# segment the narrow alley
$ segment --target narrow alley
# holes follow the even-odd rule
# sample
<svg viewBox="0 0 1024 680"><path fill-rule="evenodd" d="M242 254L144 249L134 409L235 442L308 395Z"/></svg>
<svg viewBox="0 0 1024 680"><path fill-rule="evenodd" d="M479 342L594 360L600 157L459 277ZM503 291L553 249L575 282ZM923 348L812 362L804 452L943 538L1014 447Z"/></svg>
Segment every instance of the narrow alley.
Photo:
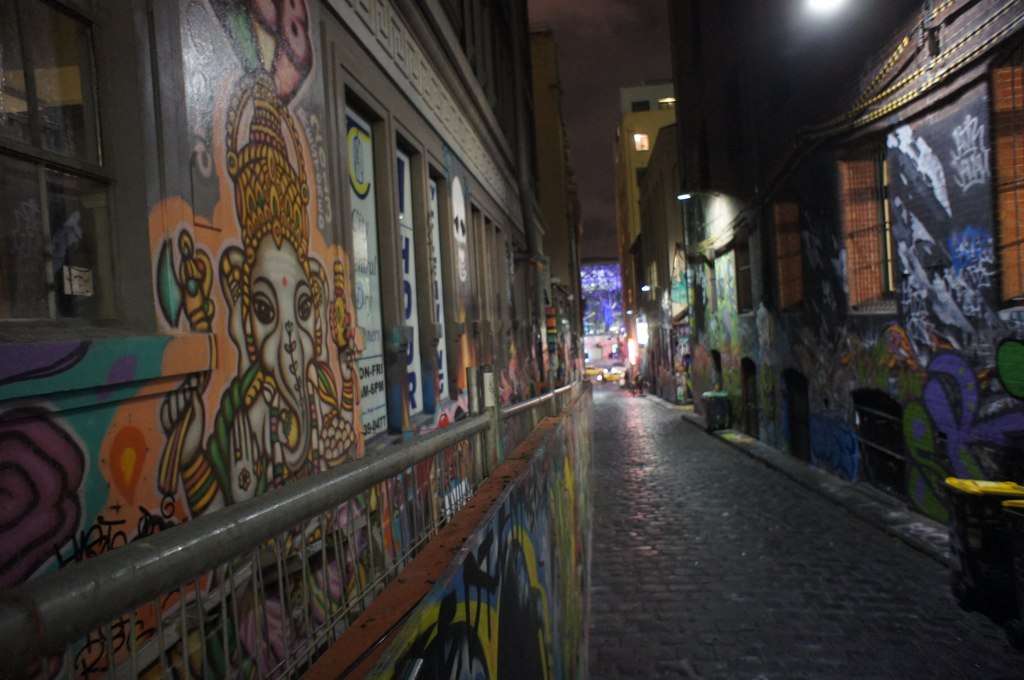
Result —
<svg viewBox="0 0 1024 680"><path fill-rule="evenodd" d="M735 678L767 680L786 678L1018 678L1024 676L1024 658L1006 642L1003 631L982 615L960 611L949 593L946 566L878 529L683 419L681 408L652 397L633 397L626 391L608 385L595 389L594 514L590 646L591 678Z"/></svg>

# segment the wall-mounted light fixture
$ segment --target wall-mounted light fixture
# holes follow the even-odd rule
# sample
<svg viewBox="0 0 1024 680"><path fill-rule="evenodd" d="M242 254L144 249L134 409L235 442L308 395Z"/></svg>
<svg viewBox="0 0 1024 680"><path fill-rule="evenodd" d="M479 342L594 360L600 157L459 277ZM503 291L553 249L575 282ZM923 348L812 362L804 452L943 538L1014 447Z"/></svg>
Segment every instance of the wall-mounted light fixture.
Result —
<svg viewBox="0 0 1024 680"><path fill-rule="evenodd" d="M650 292L651 290L651 286L646 284L645 284L640 287L641 292Z"/></svg>
<svg viewBox="0 0 1024 680"><path fill-rule="evenodd" d="M677 200L682 201L690 200L692 198L692 194L684 192L677 195Z"/></svg>

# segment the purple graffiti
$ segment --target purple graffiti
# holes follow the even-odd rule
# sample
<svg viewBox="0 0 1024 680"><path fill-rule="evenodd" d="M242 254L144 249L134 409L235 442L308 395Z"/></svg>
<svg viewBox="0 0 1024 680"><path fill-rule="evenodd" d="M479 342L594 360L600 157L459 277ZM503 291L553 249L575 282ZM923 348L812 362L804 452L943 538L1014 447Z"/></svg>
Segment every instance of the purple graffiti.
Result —
<svg viewBox="0 0 1024 680"><path fill-rule="evenodd" d="M54 549L70 539L79 521L81 509L77 492L83 480L85 460L81 449L66 432L52 422L50 414L40 409L8 413L0 424L0 590L14 586L27 578L54 553Z"/></svg>
<svg viewBox="0 0 1024 680"><path fill-rule="evenodd" d="M1024 432L1024 413L1017 411L1005 412L985 420L976 420L981 404L980 385L972 369L962 357L948 352L935 356L929 367L929 377L924 389L923 400L930 415L938 430L945 434L949 458L954 474L961 477L969 476L968 468L962 457L967 446L977 442L986 442L1005 447L1009 442L1009 434Z"/></svg>
<svg viewBox="0 0 1024 680"><path fill-rule="evenodd" d="M114 386L122 383L131 381L135 379L138 360L136 356L129 355L118 358L109 368L107 378L107 385L98 390L97 397L100 402L106 401L112 393Z"/></svg>
<svg viewBox="0 0 1024 680"><path fill-rule="evenodd" d="M23 345L16 349L4 352L0 359L0 386L7 384L26 380L43 378L59 374L68 370L78 363L87 353L91 343L87 342L54 342Z"/></svg>

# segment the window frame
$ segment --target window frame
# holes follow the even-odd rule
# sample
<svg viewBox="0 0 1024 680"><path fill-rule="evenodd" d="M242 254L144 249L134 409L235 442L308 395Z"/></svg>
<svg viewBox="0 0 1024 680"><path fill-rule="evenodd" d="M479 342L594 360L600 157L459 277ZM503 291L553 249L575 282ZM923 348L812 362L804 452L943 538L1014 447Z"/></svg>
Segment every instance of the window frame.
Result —
<svg viewBox="0 0 1024 680"><path fill-rule="evenodd" d="M111 198L115 176L104 164L102 121L99 92L100 65L97 50L98 17L87 8L62 2L46 3L41 0L14 0L10 6L16 17L15 31L19 36L21 68L24 75L29 139L24 141L0 133L0 154L9 162L25 164L28 172L35 175L39 202L39 221L44 268L45 314L0 319L0 324L91 324L114 319L113 282L111 260L112 249L111 226L112 221ZM74 21L88 36L88 63L76 62L77 70L87 72L78 79L82 89L83 125L85 149L76 153L66 153L46 148L43 138L37 78L36 58L42 55L28 45L30 5L41 5ZM91 239L82 239L78 242L92 241L94 254L90 261L90 285L96 298L92 303L96 311L86 315L61 315L58 309L59 292L66 272L58 271L53 260L55 224L51 223L50 208L56 195L50 187L62 176L97 184L103 195L103 202L98 211Z"/></svg>
<svg viewBox="0 0 1024 680"><path fill-rule="evenodd" d="M846 254L846 277L848 308L851 313L895 313L899 282L899 274L896 267L896 246L892 229L892 213L887 150L883 142L862 143L839 161L839 187L844 247Z"/></svg>
<svg viewBox="0 0 1024 680"><path fill-rule="evenodd" d="M775 277L776 302L780 311L786 312L801 309L804 303L806 291L805 289L802 238L800 227L800 207L796 200L778 200L771 205L771 217L773 240L775 251Z"/></svg>
<svg viewBox="0 0 1024 680"><path fill-rule="evenodd" d="M990 75L992 117L993 189L997 237L996 245L1000 282L1000 298L1004 306L1018 306L1024 303L1024 41L1019 41L1014 47L993 64Z"/></svg>
<svg viewBox="0 0 1024 680"><path fill-rule="evenodd" d="M137 226L150 224L150 208L170 191L157 179L175 154L187 161L188 149L176 146L181 137L169 128L179 123L184 113L160 110L159 101L182 101L183 85L179 85L183 69L175 31L180 24L180 6L159 4L147 17L131 11L129 0L80 1L49 0L45 3L90 25L92 72L99 164L0 136L0 153L9 157L28 160L42 167L106 185L106 233L100 257L105 257L110 273L101 292L101 314L78 317L0 319L0 345L72 338L86 339L157 334L157 313L153 285L153 264L150 257L123 257L131 253L150 253L150 230ZM138 154L140 148L156 149L158 153ZM172 54L171 58L155 59L157 52Z"/></svg>

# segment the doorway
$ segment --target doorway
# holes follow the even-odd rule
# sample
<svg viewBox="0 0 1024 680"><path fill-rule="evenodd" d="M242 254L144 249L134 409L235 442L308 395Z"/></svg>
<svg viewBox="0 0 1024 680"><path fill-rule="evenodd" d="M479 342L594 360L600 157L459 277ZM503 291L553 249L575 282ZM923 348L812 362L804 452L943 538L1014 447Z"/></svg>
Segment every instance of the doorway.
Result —
<svg viewBox="0 0 1024 680"><path fill-rule="evenodd" d="M806 377L798 371L791 369L786 369L782 375L786 398L786 412L790 451L792 455L807 462L811 462L811 447L808 384Z"/></svg>
<svg viewBox="0 0 1024 680"><path fill-rule="evenodd" d="M902 423L902 406L882 391L871 389L863 389L852 392L860 462L860 478L871 485L899 498L906 498L906 457L904 453Z"/></svg>
<svg viewBox="0 0 1024 680"><path fill-rule="evenodd" d="M741 420L741 427L744 432L754 438L759 438L759 399L757 381L757 372L756 365L751 358L746 357L741 360L742 397L741 404L742 411Z"/></svg>

